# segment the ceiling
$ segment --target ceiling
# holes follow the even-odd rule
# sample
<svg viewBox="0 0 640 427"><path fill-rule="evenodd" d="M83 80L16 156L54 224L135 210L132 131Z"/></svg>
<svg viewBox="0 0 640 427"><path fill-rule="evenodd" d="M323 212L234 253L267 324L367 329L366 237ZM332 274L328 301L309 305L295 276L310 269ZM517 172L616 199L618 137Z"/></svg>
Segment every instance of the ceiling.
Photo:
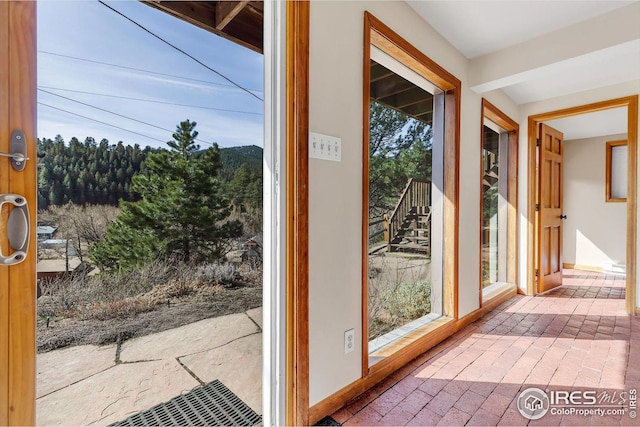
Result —
<svg viewBox="0 0 640 427"><path fill-rule="evenodd" d="M408 1L411 7L469 60L469 85L478 95L500 88L518 105L539 101L616 84L640 80L640 1L528 1Z"/></svg>
<svg viewBox="0 0 640 427"><path fill-rule="evenodd" d="M565 140L579 139L610 135L623 134L627 134L627 107L600 111L593 113L588 113L570 117L544 122L548 125L562 132Z"/></svg>
<svg viewBox="0 0 640 427"><path fill-rule="evenodd" d="M505 86L501 89L517 104L520 104L542 100L597 88L603 86L603 82L609 85L640 79L640 38L626 43L564 60L536 70L536 75L514 84Z"/></svg>
<svg viewBox="0 0 640 427"><path fill-rule="evenodd" d="M631 1L530 1L407 1L418 14L461 52L466 58L473 58L530 40L542 35L608 12L634 2ZM453 21L457 25L450 25Z"/></svg>

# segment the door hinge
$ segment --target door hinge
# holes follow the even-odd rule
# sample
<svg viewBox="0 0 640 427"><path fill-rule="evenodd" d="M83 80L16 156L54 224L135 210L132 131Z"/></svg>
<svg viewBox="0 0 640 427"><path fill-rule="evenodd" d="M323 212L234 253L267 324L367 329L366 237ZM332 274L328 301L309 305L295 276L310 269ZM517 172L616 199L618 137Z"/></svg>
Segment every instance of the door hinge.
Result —
<svg viewBox="0 0 640 427"><path fill-rule="evenodd" d="M536 204L535 207L535 211L538 212L540 211L540 204Z"/></svg>
<svg viewBox="0 0 640 427"><path fill-rule="evenodd" d="M538 277L539 277L540 274L538 269L536 269L535 272L535 276Z"/></svg>
<svg viewBox="0 0 640 427"><path fill-rule="evenodd" d="M541 139L539 138L537 139L536 140L536 146L539 147L541 146Z"/></svg>

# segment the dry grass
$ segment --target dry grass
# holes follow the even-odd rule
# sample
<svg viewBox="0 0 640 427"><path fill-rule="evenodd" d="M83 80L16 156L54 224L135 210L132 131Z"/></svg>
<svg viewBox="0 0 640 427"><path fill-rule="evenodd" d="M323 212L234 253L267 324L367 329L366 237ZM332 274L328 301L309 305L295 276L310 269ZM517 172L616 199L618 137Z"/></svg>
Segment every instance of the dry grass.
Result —
<svg viewBox="0 0 640 427"><path fill-rule="evenodd" d="M383 274L385 269L390 266L374 267L370 265L369 270L368 307L369 340L374 339L423 316L431 313L431 288L430 281L420 279L411 275L408 277L402 274L393 275Z"/></svg>
<svg viewBox="0 0 640 427"><path fill-rule="evenodd" d="M227 264L211 264L199 266L193 266L157 261L127 273L101 274L91 278L78 276L56 280L46 285L43 295L38 301L38 351L45 351L70 345L85 344L105 344L172 328L207 318L244 311L262 305L262 285L261 270Z"/></svg>

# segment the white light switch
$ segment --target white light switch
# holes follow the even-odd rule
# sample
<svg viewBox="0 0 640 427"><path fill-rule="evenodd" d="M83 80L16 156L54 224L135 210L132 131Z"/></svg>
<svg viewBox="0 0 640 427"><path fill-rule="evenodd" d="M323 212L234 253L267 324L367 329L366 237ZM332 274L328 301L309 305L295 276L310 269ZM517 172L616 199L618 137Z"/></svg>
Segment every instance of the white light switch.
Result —
<svg viewBox="0 0 640 427"><path fill-rule="evenodd" d="M340 162L341 160L341 138L310 132L309 137L309 157L318 159L335 161Z"/></svg>

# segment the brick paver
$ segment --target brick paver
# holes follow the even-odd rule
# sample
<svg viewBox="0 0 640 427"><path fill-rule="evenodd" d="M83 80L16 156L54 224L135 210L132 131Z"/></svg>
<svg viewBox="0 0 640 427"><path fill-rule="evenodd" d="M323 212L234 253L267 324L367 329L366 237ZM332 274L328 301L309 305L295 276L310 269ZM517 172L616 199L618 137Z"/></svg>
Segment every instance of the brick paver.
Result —
<svg viewBox="0 0 640 427"><path fill-rule="evenodd" d="M596 391L597 395L625 392L632 388L640 388L640 318L626 315L624 276L565 269L563 286L536 297L516 296L416 359L413 363L335 413L333 417L347 425L409 425L413 426L456 425L638 425L637 420L629 418L629 407L624 415L586 415L548 414L535 422L522 417L517 408L517 399L521 391L533 386L546 391Z"/></svg>

